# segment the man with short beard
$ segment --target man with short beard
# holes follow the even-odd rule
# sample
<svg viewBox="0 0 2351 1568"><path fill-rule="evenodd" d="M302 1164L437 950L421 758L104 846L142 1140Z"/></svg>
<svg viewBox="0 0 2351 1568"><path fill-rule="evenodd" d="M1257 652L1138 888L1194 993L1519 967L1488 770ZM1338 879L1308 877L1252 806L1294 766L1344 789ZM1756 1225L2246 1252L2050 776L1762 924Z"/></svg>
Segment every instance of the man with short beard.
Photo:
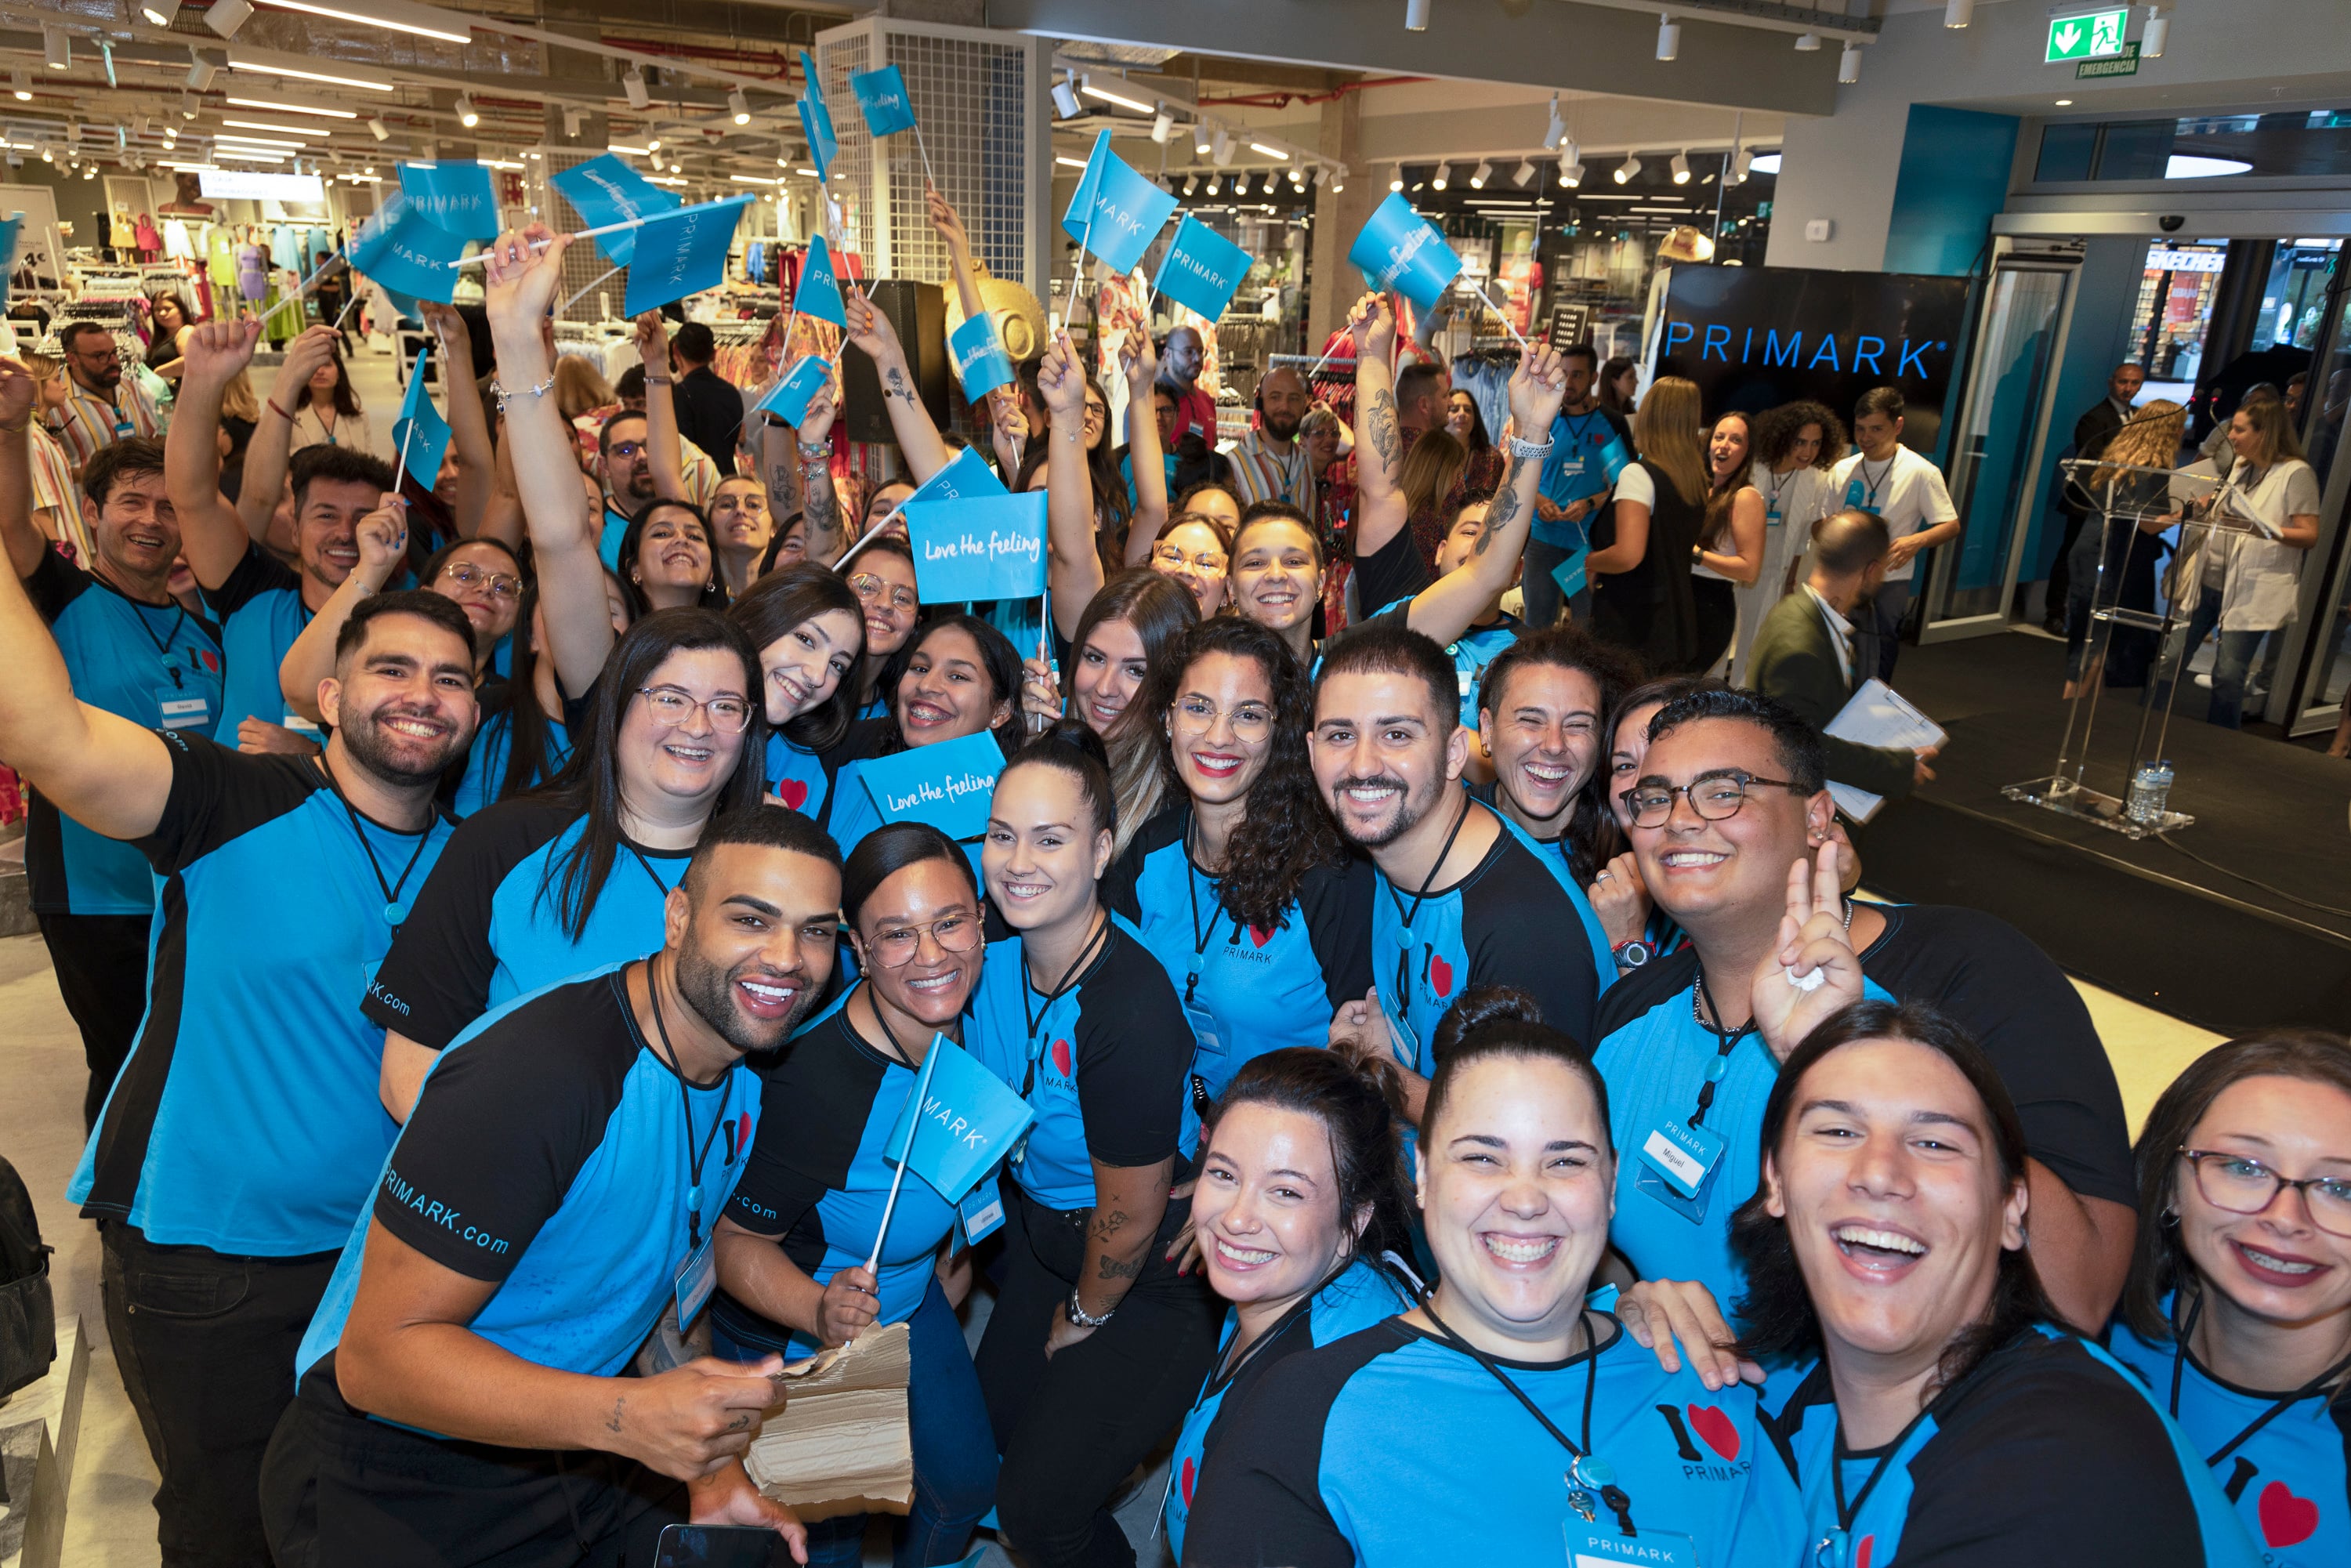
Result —
<svg viewBox="0 0 2351 1568"><path fill-rule="evenodd" d="M371 1212L355 1228L297 1361L300 1394L272 1443L263 1485L275 1562L283 1568L494 1561L511 1567L650 1560L663 1525L692 1521L770 1526L804 1550L805 1533L788 1511L758 1496L739 1461L771 1404L780 1356L747 1365L670 1353L711 1294L713 1229L746 1166L760 1108L760 1082L743 1057L781 1045L829 982L840 920L841 862L832 841L800 814L764 803L712 821L666 904L663 948L529 995L476 1022L437 1061L385 1165ZM659 1329L643 1376L623 1375Z"/></svg>
<svg viewBox="0 0 2351 1568"><path fill-rule="evenodd" d="M76 322L60 329L59 343L68 377L68 398L52 415L51 423L65 448L77 478L99 452L118 441L157 438L162 426L152 402L134 377L126 382L120 353L110 332L95 322Z"/></svg>
<svg viewBox="0 0 2351 1568"><path fill-rule="evenodd" d="M104 1312L126 1387L162 1476L155 1501L165 1564L249 1563L266 1560L256 1490L263 1447L293 1391L291 1366L300 1331L328 1283L334 1249L363 1204L394 1129L377 1101L382 1035L359 1012L358 997L450 831L433 803L440 774L475 731L471 626L453 601L422 591L373 598L345 626L319 703L334 733L322 756L246 755L224 748L197 728L150 727L77 698L67 662L22 588L9 576L0 595L0 750L50 803L94 834L129 841L160 884L143 1020L68 1193L100 1228ZM26 495L23 424L0 447L0 517L21 514ZM16 376L0 370L0 411L10 402Z"/></svg>
<svg viewBox="0 0 2351 1568"><path fill-rule="evenodd" d="M1256 402L1259 421L1228 455L1232 465L1234 484L1243 505L1268 500L1287 502L1310 517L1314 515L1314 478L1298 435L1311 402L1303 379L1293 370L1279 367L1259 381Z"/></svg>
<svg viewBox="0 0 2351 1568"><path fill-rule="evenodd" d="M1435 1066L1434 1038L1443 1014L1471 986L1510 985L1533 997L1545 1023L1588 1042L1601 988L1614 975L1603 937L1574 894L1551 874L1527 839L1462 786L1471 733L1460 727L1457 671L1443 649L1423 634L1385 623L1358 628L1328 643L1316 682L1311 758L1319 786L1343 835L1368 853L1378 873L1374 921L1374 993L1342 1009L1332 1028L1332 1045L1359 1059L1382 1056L1399 1066L1410 1121L1417 1122Z"/></svg>

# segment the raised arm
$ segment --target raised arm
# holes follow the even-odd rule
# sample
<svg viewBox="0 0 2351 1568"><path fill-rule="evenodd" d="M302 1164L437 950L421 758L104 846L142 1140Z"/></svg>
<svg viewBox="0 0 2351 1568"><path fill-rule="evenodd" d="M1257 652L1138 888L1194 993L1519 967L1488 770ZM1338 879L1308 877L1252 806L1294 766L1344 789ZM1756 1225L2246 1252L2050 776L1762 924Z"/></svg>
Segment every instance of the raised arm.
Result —
<svg viewBox="0 0 2351 1568"><path fill-rule="evenodd" d="M551 363L540 326L558 293L561 256L569 241L535 224L528 231L510 231L496 243L485 271L486 299L500 385L509 390L502 406L515 479L531 543L549 646L564 692L583 695L601 672L614 640L598 550L600 520L590 512L570 436L551 392L530 392L551 379ZM655 390L666 414L668 389L648 387L649 432ZM668 445L674 460L677 431L668 421ZM548 241L545 251L532 253L534 240ZM650 435L657 452L663 444L657 433ZM646 343L641 319L639 343Z"/></svg>
<svg viewBox="0 0 2351 1568"><path fill-rule="evenodd" d="M853 285L842 288L848 342L872 359L894 434L914 481L920 486L946 465L954 455L946 448L929 413L915 392L903 349L887 317L871 305L862 289Z"/></svg>
<svg viewBox="0 0 2351 1568"><path fill-rule="evenodd" d="M1047 465L1049 508L1049 581L1054 622L1065 637L1071 636L1089 602L1102 585L1103 578L1096 539L1095 507L1083 443L1085 376L1077 352L1065 333L1058 335L1040 363L1039 382L1050 421Z"/></svg>
<svg viewBox="0 0 2351 1568"><path fill-rule="evenodd" d="M474 361L472 335L462 316L451 306L420 300L419 309L441 345L444 400L457 467L452 507L457 537L470 538L482 536L496 486L496 456L477 382L479 371Z"/></svg>
<svg viewBox="0 0 2351 1568"><path fill-rule="evenodd" d="M1131 569L1148 565L1155 543L1167 522L1169 503L1165 471L1152 393L1158 366L1157 355L1145 323L1129 334L1129 348L1121 354L1128 392L1126 413L1130 465L1134 477L1135 506L1126 539L1124 564Z"/></svg>
<svg viewBox="0 0 2351 1568"><path fill-rule="evenodd" d="M1512 452L1503 485L1489 507L1472 552L1468 560L1414 598L1407 612L1407 625L1442 643L1453 642L1510 586L1525 549L1543 456L1521 456ZM1550 431L1563 400L1565 379L1562 358L1546 346L1529 348L1509 386L1514 430Z"/></svg>
<svg viewBox="0 0 2351 1568"><path fill-rule="evenodd" d="M8 674L0 684L0 757L58 810L96 832L120 840L143 836L156 829L167 804L173 769L164 743L155 733L76 699L62 653L28 597L21 579L39 565L39 553L48 548L31 523L28 424L37 391L29 371L15 359L0 359L0 530L16 567L0 585L0 665ZM30 558L21 550L22 541L30 541Z"/></svg>
<svg viewBox="0 0 2351 1568"><path fill-rule="evenodd" d="M494 540L512 550L518 550L526 534L520 501L516 487L508 433L502 420L494 440L495 454L491 488L479 528L474 537Z"/></svg>
<svg viewBox="0 0 2351 1568"><path fill-rule="evenodd" d="M1408 521L1406 505L1399 486L1402 449L1392 364L1395 335L1395 317L1384 296L1367 293L1351 311L1350 322L1356 346L1357 388L1354 425L1357 478L1355 551L1358 559L1374 553L1391 542Z"/></svg>
<svg viewBox="0 0 2351 1568"><path fill-rule="evenodd" d="M407 541L406 501L394 491L383 493L377 508L360 520L355 529L355 541L360 559L289 646L279 669L281 694L288 708L316 725L322 716L318 696L319 684L333 674L335 646L345 623L360 602L382 590L393 572L404 565Z"/></svg>
<svg viewBox="0 0 2351 1568"><path fill-rule="evenodd" d="M690 499L684 476L684 464L682 441L674 408L674 382L665 321L657 309L642 314L634 321L634 337L644 371L648 454L655 496L664 499Z"/></svg>
<svg viewBox="0 0 2351 1568"><path fill-rule="evenodd" d="M794 443L801 493L807 560L831 566L852 542L846 535L841 509L830 469L831 438L838 404L838 376L828 376L825 384L812 395L796 432L779 426L776 438L789 436Z"/></svg>
<svg viewBox="0 0 2351 1568"><path fill-rule="evenodd" d="M967 320L987 314L978 287L967 230L956 213L935 185L925 182L925 204L928 219L947 251L962 312Z"/></svg>
<svg viewBox="0 0 2351 1568"><path fill-rule="evenodd" d="M166 489L181 527L183 553L200 585L219 590L244 558L252 543L239 512L219 491L221 466L217 443L224 392L230 382L250 363L260 329L258 320L208 322L191 329L181 362L183 368L173 419L164 444Z"/></svg>
<svg viewBox="0 0 2351 1568"><path fill-rule="evenodd" d="M293 419L308 392L308 378L329 361L340 335L330 327L323 324L307 329L288 343L277 375L248 446L236 507L251 542L264 542L286 482L290 456Z"/></svg>

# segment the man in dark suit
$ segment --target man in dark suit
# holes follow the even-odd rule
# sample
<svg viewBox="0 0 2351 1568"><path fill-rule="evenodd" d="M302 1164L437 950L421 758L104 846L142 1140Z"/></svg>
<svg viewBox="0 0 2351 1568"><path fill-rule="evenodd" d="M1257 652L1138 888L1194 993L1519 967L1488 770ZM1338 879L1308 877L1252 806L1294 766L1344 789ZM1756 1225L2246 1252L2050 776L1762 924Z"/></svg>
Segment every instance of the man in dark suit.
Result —
<svg viewBox="0 0 2351 1568"><path fill-rule="evenodd" d="M1871 513L1849 507L1820 521L1813 529L1812 572L1799 591L1782 599L1762 622L1749 659L1750 688L1786 706L1820 731L1825 729L1869 672L1856 671L1850 615L1883 581L1889 538L1885 522ZM1867 747L1823 735L1830 779L1876 795L1897 799L1932 778L1934 748L1907 749Z"/></svg>
<svg viewBox="0 0 2351 1568"><path fill-rule="evenodd" d="M2111 371L2105 398L2077 418L2073 439L2073 456L2088 459L2098 457L2127 418L2147 375L2137 363L2125 361ZM2068 557L2091 509L2081 505L2080 492L2061 484L2062 511L2065 519L2048 580L2044 630L2062 635L2064 631L2064 608L2069 584Z"/></svg>
<svg viewBox="0 0 2351 1568"><path fill-rule="evenodd" d="M725 473L735 472L735 451L744 412L742 392L710 368L715 356L715 338L708 325L691 321L677 329L671 344L677 377L674 399L680 434L698 447Z"/></svg>

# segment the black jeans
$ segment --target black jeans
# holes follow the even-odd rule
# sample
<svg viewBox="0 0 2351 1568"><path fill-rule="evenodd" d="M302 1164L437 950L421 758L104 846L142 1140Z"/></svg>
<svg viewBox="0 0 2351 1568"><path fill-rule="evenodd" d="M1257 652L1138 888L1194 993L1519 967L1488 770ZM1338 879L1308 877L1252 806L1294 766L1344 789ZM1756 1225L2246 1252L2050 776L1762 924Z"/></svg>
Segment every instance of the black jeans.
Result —
<svg viewBox="0 0 2351 1568"><path fill-rule="evenodd" d="M109 1092L133 1043L146 1005L151 917L144 915L85 915L43 913L37 915L64 1001L82 1037L89 1076L84 1101L85 1131L92 1130Z"/></svg>
<svg viewBox="0 0 2351 1568"><path fill-rule="evenodd" d="M329 1357L310 1369L269 1447L261 1489L277 1568L652 1568L661 1529L686 1521L686 1486L611 1454L517 1449L439 1438L370 1418L341 1401Z"/></svg>
<svg viewBox="0 0 2351 1568"><path fill-rule="evenodd" d="M1056 1307L1065 1302L1082 1265L1089 1210L1049 1210L1008 1184L1016 1215L1007 1228L1008 1272L976 1362L1003 1461L997 1490L998 1520L1025 1561L1047 1568L1132 1568L1135 1555L1109 1507L1121 1483L1183 1419L1212 1364L1225 1308L1198 1273L1179 1277L1164 1255L1189 1218L1189 1199L1172 1202L1144 1256L1144 1271L1104 1327L1048 1360L1043 1346Z"/></svg>
<svg viewBox="0 0 2351 1568"><path fill-rule="evenodd" d="M155 1500L162 1559L167 1568L263 1568L270 1562L261 1523L258 1475L271 1433L294 1395L293 1365L300 1340L329 1280L336 1253L282 1259L234 1257L200 1248L153 1244L132 1226L103 1221L101 1289L105 1315L122 1379L162 1478Z"/></svg>

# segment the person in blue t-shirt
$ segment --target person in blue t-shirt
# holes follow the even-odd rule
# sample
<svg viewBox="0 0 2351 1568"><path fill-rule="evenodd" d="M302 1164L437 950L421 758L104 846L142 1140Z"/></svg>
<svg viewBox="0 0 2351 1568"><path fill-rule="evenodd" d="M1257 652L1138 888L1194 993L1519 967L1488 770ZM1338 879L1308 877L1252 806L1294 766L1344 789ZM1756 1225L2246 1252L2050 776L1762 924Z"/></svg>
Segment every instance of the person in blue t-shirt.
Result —
<svg viewBox="0 0 2351 1568"><path fill-rule="evenodd" d="M385 595L351 628L321 699L338 725L324 757L244 756L219 746L202 728L152 727L78 699L67 660L13 579L0 587L0 751L54 810L137 857L161 886L151 937L155 964L107 977L146 1010L140 1034L105 1101L67 1195L99 1228L106 1322L158 1470L159 1539L171 1562L265 1558L255 1487L263 1445L293 1391L286 1373L296 1335L328 1282L324 1258L362 1204L392 1131L374 1097L381 1043L355 1009L369 970L389 944L403 906L449 836L432 805L440 773L475 726L467 630L455 608L426 594ZM20 365L0 361L0 519L23 516L27 498L24 423L33 384ZM117 443L92 459L95 469L127 445Z"/></svg>
<svg viewBox="0 0 2351 1568"><path fill-rule="evenodd" d="M2022 1124L1995 1065L1959 1026L1928 1006L1861 999L1861 967L1834 912L1819 905L1787 942L1801 969L1827 978L1792 1007L1784 1030L1799 1040L1770 1094L1758 1136L1764 1151L1762 1186L1739 1207L1733 1235L1750 1290L1740 1305L1745 1354L1786 1372L1766 1401L1770 1444L1759 1455L1747 1528L1782 1532L1787 1520L1825 1568L1912 1563L2126 1563L2164 1568L2251 1568L2259 1559L2218 1483L2151 1396L2103 1349L2063 1329L2025 1239L2038 1214Z"/></svg>
<svg viewBox="0 0 2351 1568"><path fill-rule="evenodd" d="M1132 922L1176 985L1196 1038L1181 1147L1196 1147L1201 1111L1252 1057L1286 1047L1324 1046L1332 1012L1370 988L1373 874L1369 862L1349 852L1317 796L1306 747L1312 695L1304 675L1276 633L1248 620L1222 616L1201 622L1174 644L1135 706L1153 727L1159 768L1177 780L1183 794L1137 830L1108 877L1111 906Z"/></svg>
<svg viewBox="0 0 2351 1568"><path fill-rule="evenodd" d="M904 538L886 532L872 539L839 568L859 601L865 624L863 655L852 680L856 720L882 718L888 714L888 693L879 685L883 670L914 632L923 609L911 554ZM912 488L901 486L897 497L902 500Z"/></svg>
<svg viewBox="0 0 2351 1568"><path fill-rule="evenodd" d="M2137 1145L2144 1213L2165 1217L2139 1246L2109 1340L2111 1351L2164 1405L2231 1503L2271 1568L2311 1568L2351 1561L2351 1041L2338 1032L2276 1028L2231 1040L2198 1057L2156 1102Z"/></svg>
<svg viewBox="0 0 2351 1568"><path fill-rule="evenodd" d="M1179 1421L1213 1356L1219 1306L1200 1279L1181 1273L1167 1253L1188 1220L1190 1168L1177 1149L1185 1077L1195 1046L1174 988L1131 925L1103 906L1098 885L1113 857L1115 799L1099 740L1080 720L1065 719L1011 759L997 783L982 851L985 886L1013 936L992 945L972 1005L968 1048L984 1066L1019 1089L1037 1116L1010 1169L1006 1273L976 1361L1000 1455L998 1515L1029 1562L1050 1565L1125 1561L1131 1550L1110 1506L1129 1473Z"/></svg>
<svg viewBox="0 0 2351 1568"><path fill-rule="evenodd" d="M1441 1281L1423 1304L1332 1343L1292 1351L1224 1415L1193 1500L1181 1560L1189 1568L1400 1568L1432 1562L1603 1564L1793 1563L1802 1544L1792 1518L1743 1519L1751 1479L1771 1466L1752 1389L1708 1392L1688 1370L1668 1374L1612 1314L1585 1301L1606 1249L1614 1161L1604 1088L1579 1043L1552 1028L1500 1014L1465 1032L1429 1085L1416 1154L1417 1199Z"/></svg>
<svg viewBox="0 0 2351 1568"><path fill-rule="evenodd" d="M1535 627L1548 626L1559 621L1564 608L1577 622L1587 619L1588 592L1567 596L1554 572L1587 547L1605 521L1614 479L1634 459L1635 444L1629 420L1598 397L1598 355L1591 344L1579 342L1560 350L1567 380L1564 400L1550 431L1551 452L1544 462L1532 532L1524 558L1527 619Z"/></svg>
<svg viewBox="0 0 2351 1568"><path fill-rule="evenodd" d="M1219 1298L1229 1303L1219 1359L1184 1421L1170 1459L1170 1481L1163 1507L1172 1553L1181 1562L1189 1511L1202 1472L1218 1443L1224 1412L1242 1409L1254 1387L1283 1359L1373 1326L1414 1304L1419 1291L1393 1260L1411 1247L1389 1108L1377 1083L1328 1051L1289 1048L1253 1058L1232 1081L1209 1113L1193 1207L1193 1232L1204 1275Z"/></svg>
<svg viewBox="0 0 2351 1568"><path fill-rule="evenodd" d="M768 736L765 770L772 797L814 820L823 819L831 782L823 757L841 744L854 717L855 695L852 679L862 655L865 625L858 596L840 577L825 568L805 565L783 569L760 579L737 598L726 613L758 650Z"/></svg>
<svg viewBox="0 0 2351 1568"><path fill-rule="evenodd" d="M52 639L79 700L138 725L210 735L222 709L224 664L217 628L172 597L171 580L182 537L164 482L165 454L158 442L130 436L96 450L80 474L83 520L92 545L86 570L67 560L33 522L26 435L37 393L30 373L12 364L0 382L0 459L16 472L0 481L0 546ZM32 907L51 956L61 995L82 1037L89 1075L84 1096L85 1124L91 1124L141 1022L154 892L149 864L135 848L90 830L36 787L29 794L26 858Z"/></svg>
<svg viewBox="0 0 2351 1568"><path fill-rule="evenodd" d="M569 708L553 653L545 593L536 575L525 586L509 653L510 665L507 679L486 682L482 689L483 722L460 776L447 795L453 813L462 821L489 805L547 782L559 773L573 749L568 716ZM616 578L604 575L604 601L615 638L627 631L632 617Z"/></svg>
<svg viewBox="0 0 2351 1568"><path fill-rule="evenodd" d="M993 1499L997 1456L987 1412L956 1312L935 1267L957 1228L958 1208L918 1177L897 1183L883 1151L921 1079L925 1060L939 1037L961 1043L964 1009L981 971L984 905L964 852L933 825L899 821L870 833L844 866L842 906L863 978L794 1038L782 1062L764 1074L760 1134L718 1229L718 1294L712 1312L716 1354L734 1361L757 1361L773 1352L796 1361L880 1324L908 1322L912 1362L907 1396L914 1494L895 1556L904 1568L958 1561ZM853 1513L810 1526L810 1563L852 1565L860 1562L867 1516ZM993 1195L992 1174L976 1191Z"/></svg>
<svg viewBox="0 0 2351 1568"><path fill-rule="evenodd" d="M1358 1056L1391 1059L1398 1070L1408 1111L1416 1111L1437 1064L1431 1045L1437 1022L1464 988L1499 982L1532 993L1545 1020L1579 1041L1593 1040L1593 1012L1613 968L1583 895L1556 878L1498 812L1474 800L1459 783L1471 733L1460 728L1454 669L1440 647L1418 632L1384 625L1352 629L1329 643L1316 684L1311 765L1343 835L1367 852L1377 873L1372 946L1374 993L1348 1004L1332 1021L1331 1043Z"/></svg>
<svg viewBox="0 0 2351 1568"><path fill-rule="evenodd" d="M927 622L891 659L881 682L893 706L886 717L854 724L836 754L833 782L819 819L848 853L883 820L862 778L866 761L984 732L992 732L1008 757L1019 741L1020 660L1011 643L991 624L967 613L953 613Z"/></svg>
<svg viewBox="0 0 2351 1568"><path fill-rule="evenodd" d="M800 815L761 801L713 822L665 908L662 943L647 957L608 964L495 1011L437 1061L381 1168L371 1206L357 1218L293 1364L299 1394L270 1442L260 1486L270 1551L279 1568L370 1568L423 1562L512 1566L649 1562L663 1526L685 1521L774 1527L804 1562L806 1534L790 1511L757 1492L740 1460L778 1396L779 1355L746 1364L689 1354L684 1341L715 1286L714 1233L755 1143L762 1097L746 1054L779 1048L830 981L839 925L840 862L829 841Z"/></svg>
<svg viewBox="0 0 2351 1568"><path fill-rule="evenodd" d="M1568 886L1586 891L1622 840L1605 800L1602 738L1604 717L1637 682L1637 667L1623 652L1599 642L1579 626L1563 624L1525 632L1486 666L1474 698L1479 747L1493 774L1493 783L1472 790L1542 850L1546 865ZM1612 943L1619 970L1627 967L1620 944Z"/></svg>
<svg viewBox="0 0 2351 1568"><path fill-rule="evenodd" d="M1612 1239L1640 1279L1700 1282L1725 1306L1744 1289L1729 1244L1729 1215L1759 1179L1758 1118L1794 1040L1768 1040L1759 1030L1752 998L1775 995L1782 928L1796 900L1846 920L1872 997L1934 1004L1965 1026L1997 1066L2023 1118L2036 1214L2032 1240L2042 1277L2068 1322L2101 1326L2121 1286L2136 1228L2136 1197L2119 1092L2086 1009L2066 977L2012 926L1970 909L1854 903L1839 895L1841 856L1818 734L1782 706L1751 693L1702 685L1664 706L1651 723L1638 779L1621 792L1640 876L1658 908L1688 934L1688 946L1635 969L1602 999L1595 1061L1610 1086L1614 1134L1625 1152Z"/></svg>

